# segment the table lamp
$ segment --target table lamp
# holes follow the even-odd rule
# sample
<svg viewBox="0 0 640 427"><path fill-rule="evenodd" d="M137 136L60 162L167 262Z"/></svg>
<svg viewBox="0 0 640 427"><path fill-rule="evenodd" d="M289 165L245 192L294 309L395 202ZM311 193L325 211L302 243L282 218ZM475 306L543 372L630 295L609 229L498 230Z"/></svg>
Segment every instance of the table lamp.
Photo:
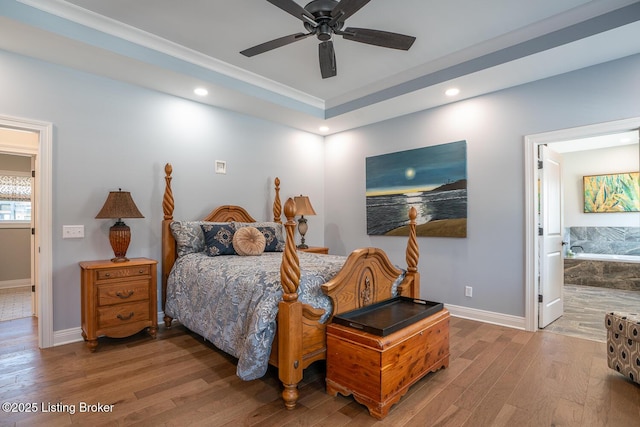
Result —
<svg viewBox="0 0 640 427"><path fill-rule="evenodd" d="M115 257L110 260L113 262L127 262L126 254L131 238L130 228L122 220L122 218L144 218L136 206L129 192L120 190L110 192L102 208L95 218L100 219L117 219L116 223L109 229L109 238Z"/></svg>
<svg viewBox="0 0 640 427"><path fill-rule="evenodd" d="M300 215L298 222L298 230L301 236L301 244L297 246L300 249L307 249L308 247L305 243L305 235L308 230L307 220L303 215L316 215L308 197L301 195L294 197L294 201L296 205L296 214Z"/></svg>

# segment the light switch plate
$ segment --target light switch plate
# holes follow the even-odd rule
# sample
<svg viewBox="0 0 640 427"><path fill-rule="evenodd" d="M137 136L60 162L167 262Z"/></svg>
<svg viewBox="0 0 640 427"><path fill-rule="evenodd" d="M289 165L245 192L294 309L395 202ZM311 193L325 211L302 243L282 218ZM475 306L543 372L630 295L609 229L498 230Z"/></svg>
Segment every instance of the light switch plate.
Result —
<svg viewBox="0 0 640 427"><path fill-rule="evenodd" d="M67 239L84 238L84 225L63 225L63 233L62 237L63 239Z"/></svg>
<svg viewBox="0 0 640 427"><path fill-rule="evenodd" d="M226 161L218 160L216 160L215 163L215 173L218 174L226 174Z"/></svg>

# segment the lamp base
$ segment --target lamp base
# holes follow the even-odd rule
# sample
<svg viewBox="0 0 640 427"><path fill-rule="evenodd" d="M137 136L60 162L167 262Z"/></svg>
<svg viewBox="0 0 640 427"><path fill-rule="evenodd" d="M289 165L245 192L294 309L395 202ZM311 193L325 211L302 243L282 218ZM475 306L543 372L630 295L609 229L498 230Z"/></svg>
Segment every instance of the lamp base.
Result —
<svg viewBox="0 0 640 427"><path fill-rule="evenodd" d="M130 229L123 221L119 220L109 229L109 238L115 257L110 260L115 263L130 261L126 257L126 253L129 245L131 236Z"/></svg>
<svg viewBox="0 0 640 427"><path fill-rule="evenodd" d="M308 230L307 219L302 215L298 220L298 230L300 234L301 238L301 243L296 247L299 249L308 249L308 247L305 243L305 235Z"/></svg>

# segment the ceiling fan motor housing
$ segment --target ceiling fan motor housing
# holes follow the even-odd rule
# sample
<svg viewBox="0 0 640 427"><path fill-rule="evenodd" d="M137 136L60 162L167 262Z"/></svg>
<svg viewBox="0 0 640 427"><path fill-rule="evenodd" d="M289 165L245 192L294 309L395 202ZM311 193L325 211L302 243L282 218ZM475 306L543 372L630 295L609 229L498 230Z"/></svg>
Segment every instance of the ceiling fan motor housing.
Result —
<svg viewBox="0 0 640 427"><path fill-rule="evenodd" d="M318 39L322 41L326 41L330 40L334 31L339 31L343 26L345 22L337 21L331 25L328 23L333 19L331 13L338 3L338 1L332 0L314 0L306 5L304 9L313 15L317 25L315 26L308 22L304 22L304 27L310 32L315 33Z"/></svg>

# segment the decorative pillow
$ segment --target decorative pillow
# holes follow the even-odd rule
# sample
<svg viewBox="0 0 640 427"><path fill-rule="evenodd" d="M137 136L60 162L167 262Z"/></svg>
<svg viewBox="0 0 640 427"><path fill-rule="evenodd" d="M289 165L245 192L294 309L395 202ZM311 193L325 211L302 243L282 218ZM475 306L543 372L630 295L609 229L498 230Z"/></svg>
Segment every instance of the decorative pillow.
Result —
<svg viewBox="0 0 640 427"><path fill-rule="evenodd" d="M244 227L254 227L261 231L265 235L266 244L264 252L282 252L284 251L286 235L283 224L275 222L259 222L249 223L233 222L235 229L238 230Z"/></svg>
<svg viewBox="0 0 640 427"><path fill-rule="evenodd" d="M208 256L231 255L235 255L236 253L233 247L233 239L235 228L231 223L206 223L201 225L202 231L204 235L204 251Z"/></svg>
<svg viewBox="0 0 640 427"><path fill-rule="evenodd" d="M177 252L178 257L192 253L196 253L204 251L205 245L203 232L201 226L203 224L217 224L215 223L202 221L173 221L170 225L170 229L175 240L176 240ZM228 223L216 223L218 224L230 224Z"/></svg>
<svg viewBox="0 0 640 427"><path fill-rule="evenodd" d="M233 238L233 247L238 255L247 256L256 256L262 254L265 249L265 237L261 231L254 227L242 227L235 232Z"/></svg>
<svg viewBox="0 0 640 427"><path fill-rule="evenodd" d="M280 252L284 251L284 244L280 244L278 240L276 235L276 231L273 227L265 226L258 227L254 227L262 233L265 239L265 247L264 252Z"/></svg>

